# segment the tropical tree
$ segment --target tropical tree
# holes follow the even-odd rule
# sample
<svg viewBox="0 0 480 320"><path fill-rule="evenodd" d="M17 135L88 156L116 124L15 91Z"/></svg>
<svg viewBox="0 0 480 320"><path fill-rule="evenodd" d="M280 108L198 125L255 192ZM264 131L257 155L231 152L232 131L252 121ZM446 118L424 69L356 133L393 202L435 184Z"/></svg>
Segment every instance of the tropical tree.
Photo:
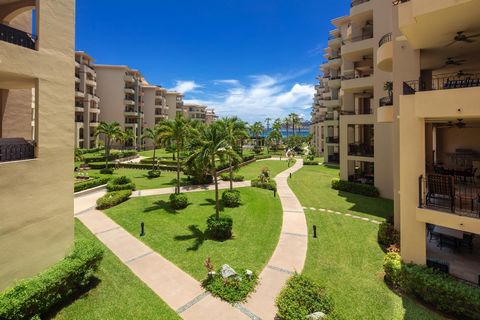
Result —
<svg viewBox="0 0 480 320"><path fill-rule="evenodd" d="M283 126L285 127L286 131L286 137L288 138L289 129L291 122L291 121L290 117L285 117L287 118L283 119Z"/></svg>
<svg viewBox="0 0 480 320"><path fill-rule="evenodd" d="M272 124L272 129L275 130L281 131L282 125L282 120L280 118L276 118L278 119L275 119L273 125Z"/></svg>
<svg viewBox="0 0 480 320"><path fill-rule="evenodd" d="M282 138L282 136L280 130L276 129L273 129L273 130L269 132L268 138L274 141L277 149L278 150L280 142L280 141Z"/></svg>
<svg viewBox="0 0 480 320"><path fill-rule="evenodd" d="M391 99L393 95L393 82L391 81L386 81L384 84L384 90L388 92L388 97Z"/></svg>
<svg viewBox="0 0 480 320"><path fill-rule="evenodd" d="M295 135L295 130L296 126L298 128L300 124L301 123L300 118L297 113L290 113L288 117L290 118L290 122L292 127L293 134Z"/></svg>
<svg viewBox="0 0 480 320"><path fill-rule="evenodd" d="M125 129L125 130L119 133L114 139L122 144L122 151L126 148L126 144L130 141L134 139L135 139L135 135L132 129Z"/></svg>
<svg viewBox="0 0 480 320"><path fill-rule="evenodd" d="M215 192L215 211L217 222L219 219L219 200L218 183L217 160L223 163L227 157L236 160L240 160L239 156L232 147L229 142L225 131L220 123L216 122L202 129L199 133L202 142L199 148L188 157L186 161L188 163L196 161L202 163L204 168L214 178Z"/></svg>
<svg viewBox="0 0 480 320"><path fill-rule="evenodd" d="M185 145L187 139L190 133L190 126L188 121L180 114L173 120L169 120L161 123L158 129L159 133L158 138L160 143L168 143L173 146L174 150L176 154L176 167L177 175L175 192L176 194L180 193L180 173L181 169L180 160L180 153L183 149Z"/></svg>
<svg viewBox="0 0 480 320"><path fill-rule="evenodd" d="M256 122L252 125L251 125L250 129L251 135L255 137L256 141L256 145L258 146L258 144L259 138L261 134L264 130L263 124L260 122Z"/></svg>
<svg viewBox="0 0 480 320"><path fill-rule="evenodd" d="M101 134L102 134L104 138L105 152L106 164L105 168L108 169L108 164L111 148L111 143L116 140L118 136L122 134L122 131L119 123L117 122L109 123L101 121L95 132L95 137L96 137Z"/></svg>
<svg viewBox="0 0 480 320"><path fill-rule="evenodd" d="M228 143L234 150L238 150L238 146L244 138L248 138L248 135L245 123L236 117L229 117L219 120L218 124L223 132ZM233 188L233 170L234 158L227 155L229 163L230 186L230 190L234 189ZM242 148L241 144L239 148Z"/></svg>
<svg viewBox="0 0 480 320"><path fill-rule="evenodd" d="M153 129L149 128L146 128L142 136L142 140L144 140L148 139L152 141L153 145L153 154L152 161L153 163L152 170L156 170L156 149L159 147L160 143L160 138L161 130L160 132L161 125L157 124Z"/></svg>
<svg viewBox="0 0 480 320"><path fill-rule="evenodd" d="M265 120L265 122L267 126L267 131L269 131L270 127L270 122L273 120L269 117L268 116Z"/></svg>

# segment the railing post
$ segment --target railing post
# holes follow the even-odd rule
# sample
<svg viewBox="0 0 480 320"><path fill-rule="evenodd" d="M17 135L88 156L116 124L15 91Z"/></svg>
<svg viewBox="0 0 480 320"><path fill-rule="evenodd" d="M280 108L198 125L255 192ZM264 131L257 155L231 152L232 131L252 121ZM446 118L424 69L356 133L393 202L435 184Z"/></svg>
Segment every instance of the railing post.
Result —
<svg viewBox="0 0 480 320"><path fill-rule="evenodd" d="M418 207L421 208L423 207L423 196L422 189L423 175L420 175L418 179L418 194L419 198L418 203Z"/></svg>

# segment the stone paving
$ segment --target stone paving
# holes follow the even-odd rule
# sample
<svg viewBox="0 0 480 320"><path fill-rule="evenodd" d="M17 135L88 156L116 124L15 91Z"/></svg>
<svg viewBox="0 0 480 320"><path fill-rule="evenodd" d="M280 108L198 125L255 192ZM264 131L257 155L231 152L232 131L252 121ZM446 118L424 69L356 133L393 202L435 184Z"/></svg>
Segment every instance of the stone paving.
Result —
<svg viewBox="0 0 480 320"><path fill-rule="evenodd" d="M283 224L278 244L266 267L259 276L259 285L245 304L238 304L232 305L214 297L203 290L199 282L129 233L102 212L95 209L95 203L97 199L105 194L105 189L100 189L75 196L75 216L126 265L148 286L184 319L274 319L276 314L275 299L290 276L295 272L301 272L303 268L307 250L308 239L307 226L303 209L287 182L289 176L301 168L304 162L298 158L296 164L275 177L278 187L278 194L283 207ZM137 191L131 196L146 196L172 193L174 188L163 188ZM182 187L181 192L190 192L212 190L215 185L196 186ZM250 186L250 181L234 183L234 187L245 187ZM223 189L229 188L229 182L221 181L218 188Z"/></svg>
<svg viewBox="0 0 480 320"><path fill-rule="evenodd" d="M317 211L325 213L330 213L339 215L343 215L350 218L373 223L378 225L382 223L383 222L374 219L363 217L355 215L348 213L343 213L338 211L330 210L332 209L321 208L307 207L303 207L303 209L313 211Z"/></svg>

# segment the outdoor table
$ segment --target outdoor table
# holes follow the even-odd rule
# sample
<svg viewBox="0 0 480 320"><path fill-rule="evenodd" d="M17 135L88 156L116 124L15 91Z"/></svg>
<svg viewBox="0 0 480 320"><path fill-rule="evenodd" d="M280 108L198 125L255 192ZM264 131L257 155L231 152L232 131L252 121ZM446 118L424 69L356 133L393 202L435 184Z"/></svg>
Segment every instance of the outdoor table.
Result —
<svg viewBox="0 0 480 320"><path fill-rule="evenodd" d="M453 238L460 239L460 240L463 239L463 231L457 230L439 226L435 226L433 232L439 234L448 236Z"/></svg>

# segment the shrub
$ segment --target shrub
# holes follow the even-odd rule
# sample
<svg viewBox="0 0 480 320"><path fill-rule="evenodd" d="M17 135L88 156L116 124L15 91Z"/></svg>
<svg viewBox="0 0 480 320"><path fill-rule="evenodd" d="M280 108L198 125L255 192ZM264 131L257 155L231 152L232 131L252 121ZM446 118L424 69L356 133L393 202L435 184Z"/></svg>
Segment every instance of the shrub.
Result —
<svg viewBox="0 0 480 320"><path fill-rule="evenodd" d="M159 170L151 170L149 171L148 172L148 178L153 179L153 178L157 178L161 176L161 171Z"/></svg>
<svg viewBox="0 0 480 320"><path fill-rule="evenodd" d="M48 312L51 308L78 293L89 285L94 275L98 268L103 256L103 250L97 242L93 241L81 240L83 241L76 241L74 248L71 254L45 271L31 278L22 280L18 282L12 287L0 293L0 319L7 319L11 320L24 319L39 318L39 316Z"/></svg>
<svg viewBox="0 0 480 320"><path fill-rule="evenodd" d="M383 266L385 273L385 279L390 283L396 287L399 286L400 280L400 275L402 266L401 263L401 258L399 254L394 252L390 252L385 255L384 259Z"/></svg>
<svg viewBox="0 0 480 320"><path fill-rule="evenodd" d="M109 175L113 174L113 170L111 167L110 169L110 164L109 167L109 168L104 168L100 169L99 173L102 174L111 174Z"/></svg>
<svg viewBox="0 0 480 320"><path fill-rule="evenodd" d="M186 208L188 205L188 199L186 195L181 193L179 194L174 194L176 193L169 195L170 204L173 209L178 210Z"/></svg>
<svg viewBox="0 0 480 320"><path fill-rule="evenodd" d="M110 192L105 195L97 200L96 204L98 209L106 209L117 205L127 200L131 196L132 192L131 190L120 190L122 191L118 191Z"/></svg>
<svg viewBox="0 0 480 320"><path fill-rule="evenodd" d="M121 177L116 177L110 180L107 185L107 189L110 193L112 191L129 190L135 190L135 185L131 180L131 179L125 176L119 176Z"/></svg>
<svg viewBox="0 0 480 320"><path fill-rule="evenodd" d="M229 239L232 237L232 233L233 221L231 217L225 215L221 215L217 221L216 215L211 215L207 220L207 227L206 232L208 236L212 238L220 241Z"/></svg>
<svg viewBox="0 0 480 320"><path fill-rule="evenodd" d="M257 145L255 147L254 145L253 152L258 155L259 154L263 151L263 148Z"/></svg>
<svg viewBox="0 0 480 320"><path fill-rule="evenodd" d="M225 206L225 207L229 207L231 208L240 206L241 202L241 196L239 191L237 190L227 190L222 193L222 201Z"/></svg>
<svg viewBox="0 0 480 320"><path fill-rule="evenodd" d="M232 177L232 181L241 182L239 181L244 181L244 176L236 173L233 173ZM224 173L223 172L220 176L221 179L225 181L230 181L230 173L228 172Z"/></svg>
<svg viewBox="0 0 480 320"><path fill-rule="evenodd" d="M331 184L333 189L362 195L372 197L378 197L379 193L378 189L374 186L365 184L356 183L348 181L341 180L337 178L336 178L332 180Z"/></svg>
<svg viewBox="0 0 480 320"><path fill-rule="evenodd" d="M248 296L254 289L257 283L258 277L254 272L251 276L247 276L246 271L238 272L238 276L233 276L223 280L219 269L213 277L209 277L202 282L202 286L214 296L218 297L228 302L232 303L245 301Z"/></svg>
<svg viewBox="0 0 480 320"><path fill-rule="evenodd" d="M254 157L258 160L264 159L268 159L272 157L271 155L257 155Z"/></svg>
<svg viewBox="0 0 480 320"><path fill-rule="evenodd" d="M254 187L270 190L275 191L277 190L277 186L275 181L274 180L270 180L265 182L259 179L253 179L251 182L251 186Z"/></svg>
<svg viewBox="0 0 480 320"><path fill-rule="evenodd" d="M252 160L256 159L255 158L255 155L246 155L248 156L243 156L243 161L246 162Z"/></svg>
<svg viewBox="0 0 480 320"><path fill-rule="evenodd" d="M400 235L398 231L394 229L393 225L385 221L379 226L377 237L378 241L381 245L388 246L401 243L400 242Z"/></svg>
<svg viewBox="0 0 480 320"><path fill-rule="evenodd" d="M107 183L110 179L110 177L101 177L99 178L95 178L88 180L76 183L75 182L74 188L74 192L77 192L85 190L99 186Z"/></svg>
<svg viewBox="0 0 480 320"><path fill-rule="evenodd" d="M288 281L277 298L276 303L278 310L278 315L281 319L288 320L304 320L308 314L320 311L328 315L333 311L333 304L331 299L327 295L324 288L311 279L303 275L294 274Z"/></svg>
<svg viewBox="0 0 480 320"><path fill-rule="evenodd" d="M318 161L310 160L304 160L303 164L308 166L315 165L319 165L319 162Z"/></svg>
<svg viewBox="0 0 480 320"><path fill-rule="evenodd" d="M195 175L191 177L190 182L193 185L200 185L209 184L213 183L213 177L210 175Z"/></svg>

